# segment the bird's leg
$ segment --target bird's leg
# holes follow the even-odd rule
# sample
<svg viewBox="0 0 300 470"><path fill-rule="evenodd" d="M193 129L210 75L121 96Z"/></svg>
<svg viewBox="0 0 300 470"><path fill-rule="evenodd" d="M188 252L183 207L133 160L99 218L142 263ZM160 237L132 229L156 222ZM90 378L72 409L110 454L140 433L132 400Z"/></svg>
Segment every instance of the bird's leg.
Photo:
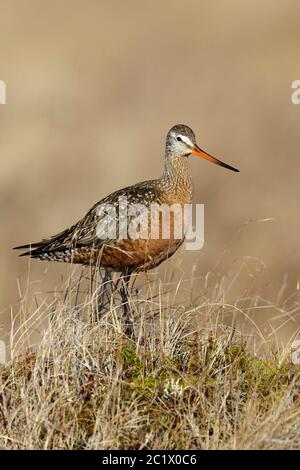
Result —
<svg viewBox="0 0 300 470"><path fill-rule="evenodd" d="M112 280L111 273L110 271L106 270L105 271L104 277L102 279L101 273L99 267L99 274L101 283L98 294L97 293L96 306L96 315L95 321L99 321L104 312L103 311L105 304L104 300L105 296L105 294L109 300L109 296L107 291L108 287L108 286Z"/></svg>
<svg viewBox="0 0 300 470"><path fill-rule="evenodd" d="M128 288L129 283L131 274L132 273L128 272L122 275L120 291L123 307L123 315L125 318L125 333L129 338L133 339L135 338L134 334L134 330L133 323L131 315L131 310L128 301L128 297L129 293Z"/></svg>

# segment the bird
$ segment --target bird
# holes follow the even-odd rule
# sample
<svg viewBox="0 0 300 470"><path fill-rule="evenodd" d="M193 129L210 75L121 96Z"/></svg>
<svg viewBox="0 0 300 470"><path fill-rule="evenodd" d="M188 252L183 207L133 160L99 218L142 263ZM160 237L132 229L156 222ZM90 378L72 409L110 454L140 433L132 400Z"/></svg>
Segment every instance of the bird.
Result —
<svg viewBox="0 0 300 470"><path fill-rule="evenodd" d="M134 338L134 329L128 301L129 292L128 287L132 273L145 272L156 267L174 254L184 241L184 234L180 237L174 237L175 223L175 214L170 219L171 228L167 238L162 237L162 217L160 216L154 221L148 214L145 219L148 229L153 223L159 231L159 235L154 238L138 236L129 232L128 227L139 225L141 213L133 212L130 216L128 211L121 210L125 203L127 207L141 206L147 210L151 207L155 206L159 212L161 207L175 205L180 208L191 203L193 194L193 184L188 162L188 156L195 155L235 172L239 170L212 156L197 145L195 135L192 129L186 125L178 124L170 129L166 136L165 147L164 169L162 175L157 179L140 182L131 186L118 190L96 203L78 222L55 235L37 242L14 247L19 250L27 250L19 256L29 256L34 259L71 263L103 268L108 275L113 272L120 272L121 285L120 290L125 320L125 334L129 337ZM125 228L125 233L111 233L114 226L106 223L114 218L116 229ZM112 210L109 217L107 211L102 208L108 208ZM104 227L109 228L105 233Z"/></svg>

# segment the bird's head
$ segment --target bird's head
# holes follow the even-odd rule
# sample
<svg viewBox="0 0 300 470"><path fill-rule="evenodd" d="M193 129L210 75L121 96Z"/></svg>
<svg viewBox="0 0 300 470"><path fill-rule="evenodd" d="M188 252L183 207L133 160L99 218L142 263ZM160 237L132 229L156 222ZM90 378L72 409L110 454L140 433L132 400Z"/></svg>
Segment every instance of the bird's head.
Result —
<svg viewBox="0 0 300 470"><path fill-rule="evenodd" d="M167 135L166 142L166 151L167 155L177 157L187 157L192 154L196 155L205 159L213 163L217 164L233 171L238 172L239 170L217 159L203 150L196 144L196 140L194 132L188 126L179 124L171 128Z"/></svg>

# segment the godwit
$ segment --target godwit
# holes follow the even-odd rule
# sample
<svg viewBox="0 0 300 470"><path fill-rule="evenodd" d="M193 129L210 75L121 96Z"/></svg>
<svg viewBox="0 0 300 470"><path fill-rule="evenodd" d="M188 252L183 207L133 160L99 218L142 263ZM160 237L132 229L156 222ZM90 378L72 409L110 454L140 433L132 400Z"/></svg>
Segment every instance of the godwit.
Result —
<svg viewBox="0 0 300 470"><path fill-rule="evenodd" d="M87 214L75 224L58 234L38 242L16 247L16 249L28 249L30 250L20 255L42 260L67 262L93 266L99 266L109 272L115 271L121 273L122 280L120 290L126 322L125 333L133 337L133 325L130 315L130 309L128 303L128 286L131 274L140 271L146 271L157 266L175 252L184 240L184 234L181 239L175 239L171 231L169 239L163 239L160 234L158 239L144 238L134 238L127 232L125 237L99 237L99 224L104 216L99 213L99 207L110 205L115 208L118 217L120 202L126 200L127 205L142 204L147 208L154 204L159 205L183 205L191 202L193 186L188 166L187 157L194 154L233 171L240 171L213 157L197 146L194 133L187 125L175 125L168 133L166 139L164 172L159 179L141 182L129 187L114 192L93 206ZM116 221L120 226L120 219Z"/></svg>

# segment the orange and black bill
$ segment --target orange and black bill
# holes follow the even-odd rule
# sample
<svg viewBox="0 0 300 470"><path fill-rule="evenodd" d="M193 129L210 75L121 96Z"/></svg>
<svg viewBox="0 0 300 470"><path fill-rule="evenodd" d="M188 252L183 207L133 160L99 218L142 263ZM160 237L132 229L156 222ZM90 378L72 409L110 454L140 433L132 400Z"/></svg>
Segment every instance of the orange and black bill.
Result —
<svg viewBox="0 0 300 470"><path fill-rule="evenodd" d="M216 164L233 171L235 172L239 172L239 170L221 161L204 151L199 147L195 144L193 148L192 153L209 161Z"/></svg>

